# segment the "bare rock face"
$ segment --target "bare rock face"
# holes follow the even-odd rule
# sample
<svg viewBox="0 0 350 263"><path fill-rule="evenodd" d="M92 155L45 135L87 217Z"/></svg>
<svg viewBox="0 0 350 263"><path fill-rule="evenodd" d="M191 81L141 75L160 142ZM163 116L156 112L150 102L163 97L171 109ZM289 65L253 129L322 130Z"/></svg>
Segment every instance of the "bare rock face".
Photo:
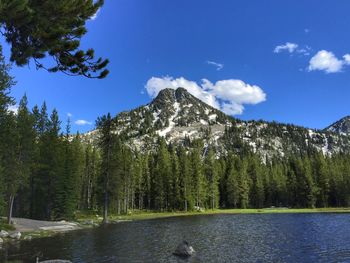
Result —
<svg viewBox="0 0 350 263"><path fill-rule="evenodd" d="M195 251L192 246L189 245L187 241L182 241L184 242L180 243L173 254L176 256L183 257L190 257L195 254Z"/></svg>

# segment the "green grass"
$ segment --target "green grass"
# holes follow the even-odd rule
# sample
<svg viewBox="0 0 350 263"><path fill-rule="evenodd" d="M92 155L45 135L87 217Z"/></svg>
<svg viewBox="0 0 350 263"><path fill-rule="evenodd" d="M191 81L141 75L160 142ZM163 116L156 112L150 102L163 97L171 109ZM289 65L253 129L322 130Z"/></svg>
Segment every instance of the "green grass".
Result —
<svg viewBox="0 0 350 263"><path fill-rule="evenodd" d="M5 220L4 219L0 219L0 230L10 231L14 231L15 229L16 228L12 225L7 224Z"/></svg>
<svg viewBox="0 0 350 263"><path fill-rule="evenodd" d="M172 217L187 216L205 215L228 214L269 214L292 213L350 213L350 208L328 208L302 209L270 208L266 208L262 209L226 209L206 210L202 212L191 211L189 212L156 212L140 211L136 211L127 215L109 215L109 221L128 220L142 220L162 218ZM78 217L78 221L89 220L87 219L93 220L96 222L101 222L101 218L96 216L96 213L93 216L82 213L80 213Z"/></svg>

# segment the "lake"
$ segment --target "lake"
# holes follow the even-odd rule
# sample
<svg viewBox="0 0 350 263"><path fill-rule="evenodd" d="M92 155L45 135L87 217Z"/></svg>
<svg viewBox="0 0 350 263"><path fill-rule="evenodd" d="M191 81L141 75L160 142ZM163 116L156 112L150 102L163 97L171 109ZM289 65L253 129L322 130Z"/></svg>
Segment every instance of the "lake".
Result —
<svg viewBox="0 0 350 263"><path fill-rule="evenodd" d="M119 223L93 229L81 230L52 237L21 242L0 251L0 261L4 262L6 257L10 260L21 260L25 262L35 262L35 255L40 253L42 260L55 258L68 259L74 262L119 262L123 263L142 262L216 262L328 262L350 262L350 214L317 213L315 214L257 214L192 216ZM179 259L171 254L182 240L187 240L197 252L196 257L185 260Z"/></svg>

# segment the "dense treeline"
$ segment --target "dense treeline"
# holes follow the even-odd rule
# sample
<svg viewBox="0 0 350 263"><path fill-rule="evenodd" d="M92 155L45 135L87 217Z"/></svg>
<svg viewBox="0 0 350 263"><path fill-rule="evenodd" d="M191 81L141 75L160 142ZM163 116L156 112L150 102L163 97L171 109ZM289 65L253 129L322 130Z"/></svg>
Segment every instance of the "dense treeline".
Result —
<svg viewBox="0 0 350 263"><path fill-rule="evenodd" d="M60 133L58 116L55 109L49 118L44 104L40 110L36 107L30 113L25 106L27 100L23 98L17 115L9 114L13 122L11 139L5 142L17 144L17 148L8 146L4 149L7 157L2 160L4 186L2 203L14 203L14 215L43 219L53 219L72 218L76 210L93 210L103 213L105 207L110 213L127 213L134 210L151 210L164 211L227 208L258 208L274 206L295 207L311 207L350 206L350 156L337 155L327 159L321 154L268 162L264 164L259 157L251 153L239 154L229 154L218 159L213 148L205 147L198 141L191 142L191 148L178 147L167 145L164 139L159 138L158 148L153 153L141 153L132 151L120 138L112 133L113 121L110 116L101 120L102 124L109 120L111 126L104 131L109 135L107 144L101 144L96 148L82 143L79 135L69 136L69 124L65 134ZM24 129L20 123L27 123ZM103 147L107 147L107 151L103 152Z"/></svg>
<svg viewBox="0 0 350 263"><path fill-rule="evenodd" d="M217 158L213 149L204 147L198 142L194 142L191 149L180 147L168 146L164 139L160 138L158 147L155 152L146 154L134 153L118 138L112 143L109 192L110 208L113 212L124 213L134 209L151 209L163 211L222 208L258 208L274 206L295 207L310 207L349 206L350 188L350 156L338 155L326 159L322 154L316 154L312 156L290 158L283 160L273 160L264 164L259 157L253 154L246 154L239 156L232 154Z"/></svg>
<svg viewBox="0 0 350 263"><path fill-rule="evenodd" d="M11 215L41 219L69 219L74 217L77 210L102 212L107 220L107 213L128 213L133 210L182 211L222 208L258 208L274 206L295 207L338 207L350 205L350 156L340 154L327 157L314 151L302 155L281 159L263 160L246 148L238 138L227 138L235 151L222 156L217 156L215 148L204 145L202 141L188 139L185 146L168 145L162 137L158 139L158 146L154 151L144 153L132 150L125 142L125 138L112 132L117 124L109 114L98 119L97 126L100 135L97 145L92 145L84 142L79 134L71 136L69 120L65 131L61 131L61 122L55 109L49 114L45 103L40 107L36 106L32 109L28 109L26 95L19 103L19 107L17 113L7 110L13 103L13 99L8 95L14 80L7 73L9 68L0 56L0 211L11 219Z"/></svg>

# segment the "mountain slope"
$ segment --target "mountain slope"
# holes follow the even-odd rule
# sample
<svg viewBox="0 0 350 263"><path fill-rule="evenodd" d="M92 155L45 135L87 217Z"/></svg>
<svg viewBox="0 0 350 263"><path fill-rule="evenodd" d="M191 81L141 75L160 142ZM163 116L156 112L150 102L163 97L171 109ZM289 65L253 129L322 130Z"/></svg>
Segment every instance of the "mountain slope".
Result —
<svg viewBox="0 0 350 263"><path fill-rule="evenodd" d="M324 129L327 131L333 132L341 134L348 135L350 134L350 116L347 116L334 123L326 128Z"/></svg>
<svg viewBox="0 0 350 263"><path fill-rule="evenodd" d="M238 152L245 148L257 153L263 158L281 157L291 155L301 155L311 152L317 151L327 155L342 152L350 152L350 137L327 130L323 131L308 129L303 127L272 122L258 121L242 121L231 117L201 101L182 88L175 89L165 89L159 92L158 96L149 104L127 112L123 112L115 117L115 132L121 136L131 147L137 150L146 151L154 149L157 145L158 137L164 137L168 143L189 146L191 141L197 140L202 141L204 146L210 145L216 148L218 154L224 154L229 151ZM96 141L97 131L93 131L83 135L87 141Z"/></svg>

